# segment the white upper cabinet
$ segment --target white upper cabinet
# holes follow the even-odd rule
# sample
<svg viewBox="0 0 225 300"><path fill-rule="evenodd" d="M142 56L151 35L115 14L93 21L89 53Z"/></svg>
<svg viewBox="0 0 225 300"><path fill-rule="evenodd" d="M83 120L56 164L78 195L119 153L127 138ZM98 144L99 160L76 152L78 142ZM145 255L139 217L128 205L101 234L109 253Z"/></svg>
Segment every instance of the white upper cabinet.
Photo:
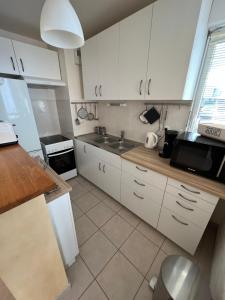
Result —
<svg viewBox="0 0 225 300"><path fill-rule="evenodd" d="M81 48L82 62L83 83L84 91L84 98L87 100L97 100L99 97L99 60L98 38L96 36L92 38L91 38L85 42L85 46Z"/></svg>
<svg viewBox="0 0 225 300"><path fill-rule="evenodd" d="M23 76L33 77L54 80L61 80L59 61L57 52L47 49L28 44L17 41L12 41L15 52L17 59L18 64L20 73Z"/></svg>
<svg viewBox="0 0 225 300"><path fill-rule="evenodd" d="M129 100L133 100L144 99L145 95L146 76L149 52L150 32L151 28L152 14L152 4L127 18L120 23L120 38L119 61L120 94L120 99Z"/></svg>
<svg viewBox="0 0 225 300"><path fill-rule="evenodd" d="M84 95L86 100L115 100L119 99L119 91L118 64L119 42L119 25L117 24L113 26L90 39L86 42L84 47L81 48L82 60L83 83L84 87Z"/></svg>
<svg viewBox="0 0 225 300"><path fill-rule="evenodd" d="M191 61L191 57L194 45L195 37L198 24L201 7L202 2L207 2L200 0L159 0L154 3L149 57L148 68L146 96L146 99L159 100L181 100L185 98L184 93L186 81ZM203 35L198 37L200 43L202 37L204 45L206 41L206 36ZM186 100L191 100L193 90L191 91ZM201 58L203 53L201 53L200 60L195 61L195 63L200 64ZM197 51L201 51L201 47L194 50ZM193 78L195 85L196 78ZM193 74L196 71L192 70Z"/></svg>
<svg viewBox="0 0 225 300"><path fill-rule="evenodd" d="M12 41L9 39L0 37L0 73L13 74L18 75L19 73L18 67L15 55L12 44Z"/></svg>
<svg viewBox="0 0 225 300"><path fill-rule="evenodd" d="M119 100L119 75L118 77L119 71L119 24L116 24L98 35L99 55L99 93L100 99L107 100Z"/></svg>
<svg viewBox="0 0 225 300"><path fill-rule="evenodd" d="M192 100L196 84L207 39L208 27L208 22L212 0L159 0L141 10L87 41L87 44L81 49L82 57L84 88L85 100L118 100Z"/></svg>

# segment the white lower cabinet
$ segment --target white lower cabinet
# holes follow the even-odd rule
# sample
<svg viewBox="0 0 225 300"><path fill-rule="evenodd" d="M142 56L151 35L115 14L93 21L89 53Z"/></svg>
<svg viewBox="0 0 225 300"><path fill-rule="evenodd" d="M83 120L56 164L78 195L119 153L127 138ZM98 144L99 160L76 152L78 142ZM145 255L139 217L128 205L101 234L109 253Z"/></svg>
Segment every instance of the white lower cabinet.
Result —
<svg viewBox="0 0 225 300"><path fill-rule="evenodd" d="M215 196L173 179L167 177L154 171L120 158L120 157L101 149L77 140L76 144L77 160L79 173L96 185L146 222L158 230L167 237L188 252L194 254L203 234L213 212L219 199Z"/></svg>
<svg viewBox="0 0 225 300"><path fill-rule="evenodd" d="M121 172L121 158L117 155L113 154L91 145L78 140L76 140L76 156L79 174L83 176L100 188L105 192L118 201L120 201L120 194Z"/></svg>
<svg viewBox="0 0 225 300"><path fill-rule="evenodd" d="M72 210L70 197L69 193L68 193L48 203L48 208L51 219L56 236L59 248L65 267L70 267L75 261L75 257L79 254L77 238L75 228L73 214Z"/></svg>

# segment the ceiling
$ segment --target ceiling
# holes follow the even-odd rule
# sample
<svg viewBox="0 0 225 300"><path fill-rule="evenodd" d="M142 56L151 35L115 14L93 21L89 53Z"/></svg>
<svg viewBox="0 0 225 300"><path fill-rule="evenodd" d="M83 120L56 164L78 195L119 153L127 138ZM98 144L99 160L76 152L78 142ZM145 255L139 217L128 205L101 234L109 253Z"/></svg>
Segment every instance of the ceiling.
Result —
<svg viewBox="0 0 225 300"><path fill-rule="evenodd" d="M76 10L82 25L86 39L114 24L149 4L155 0L70 0ZM9 31L40 40L39 25L41 10L44 0L0 0L0 28Z"/></svg>

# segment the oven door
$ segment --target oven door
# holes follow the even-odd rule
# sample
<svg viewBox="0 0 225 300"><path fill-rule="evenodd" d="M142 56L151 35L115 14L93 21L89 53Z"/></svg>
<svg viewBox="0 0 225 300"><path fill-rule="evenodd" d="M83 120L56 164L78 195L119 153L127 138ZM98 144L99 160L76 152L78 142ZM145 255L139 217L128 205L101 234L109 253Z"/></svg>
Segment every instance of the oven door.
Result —
<svg viewBox="0 0 225 300"><path fill-rule="evenodd" d="M74 148L71 148L69 149L57 152L50 154L47 155L48 159L49 166L58 174L60 175L64 173L68 172L74 169L76 169L75 157Z"/></svg>

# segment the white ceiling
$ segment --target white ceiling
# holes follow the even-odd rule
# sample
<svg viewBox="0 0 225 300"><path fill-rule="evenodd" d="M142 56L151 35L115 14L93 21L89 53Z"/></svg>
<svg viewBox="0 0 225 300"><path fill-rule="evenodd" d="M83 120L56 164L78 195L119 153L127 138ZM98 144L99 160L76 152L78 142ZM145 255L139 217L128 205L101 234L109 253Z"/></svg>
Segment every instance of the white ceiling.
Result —
<svg viewBox="0 0 225 300"><path fill-rule="evenodd" d="M75 8L80 19L85 35L85 39L105 29L154 1L155 0L71 0L71 2ZM40 39L39 28L39 23L41 10L44 0L0 0L0 28L33 38Z"/></svg>

